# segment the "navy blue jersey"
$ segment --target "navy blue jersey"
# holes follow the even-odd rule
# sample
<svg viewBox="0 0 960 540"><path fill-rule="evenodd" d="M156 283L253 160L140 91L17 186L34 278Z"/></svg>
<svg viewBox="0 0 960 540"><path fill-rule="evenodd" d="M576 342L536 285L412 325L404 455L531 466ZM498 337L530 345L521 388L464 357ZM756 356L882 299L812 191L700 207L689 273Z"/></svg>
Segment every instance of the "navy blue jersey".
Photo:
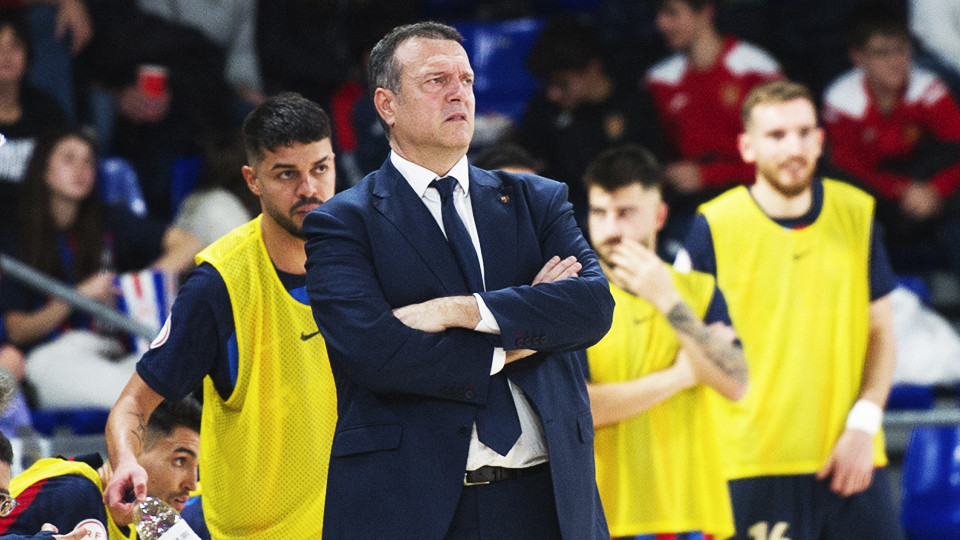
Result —
<svg viewBox="0 0 960 540"><path fill-rule="evenodd" d="M166 328L166 337L154 341L155 345L145 353L137 365L137 373L151 388L169 400L178 400L198 389L204 377L209 374L218 393L223 400L228 399L235 386L238 370L238 352L232 308L225 282L212 265L204 263L193 270L179 292ZM295 299L306 304L306 276L286 273L275 269L283 285Z"/></svg>
<svg viewBox="0 0 960 540"><path fill-rule="evenodd" d="M84 520L95 519L106 527L108 520L101 489L89 478L81 474L62 474L49 477L34 483L22 491L17 497L18 505L11 514L0 519L0 534L13 534L32 535L38 533L45 522L56 526L62 535L69 532ZM75 458L90 466L93 471L102 463L102 459L96 455ZM127 535L131 532L127 527L119 529Z"/></svg>
<svg viewBox="0 0 960 540"><path fill-rule="evenodd" d="M701 214L697 214L694 218L684 244L684 250L689 255L693 269L716 276L716 261L711 232L706 218ZM871 237L870 268L869 279L871 300L875 300L892 292L895 287L895 278L878 224L874 221L872 226ZM781 219L772 220L786 228L798 229L812 224L820 214L823 203L823 185L818 179L812 183L813 197L811 207L807 213L799 218Z"/></svg>

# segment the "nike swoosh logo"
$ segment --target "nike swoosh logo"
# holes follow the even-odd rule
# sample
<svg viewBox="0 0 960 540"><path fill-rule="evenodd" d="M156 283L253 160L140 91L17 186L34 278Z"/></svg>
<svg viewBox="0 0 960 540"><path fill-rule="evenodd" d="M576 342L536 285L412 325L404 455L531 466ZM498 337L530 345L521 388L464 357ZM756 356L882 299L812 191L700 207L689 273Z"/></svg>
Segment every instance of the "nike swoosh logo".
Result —
<svg viewBox="0 0 960 540"><path fill-rule="evenodd" d="M810 251L809 249L799 253L795 253L793 256L794 260L798 260L803 257L807 255Z"/></svg>
<svg viewBox="0 0 960 540"><path fill-rule="evenodd" d="M300 338L302 341L306 341L312 338L320 333L319 330L318 331L308 334L301 332L301 334Z"/></svg>

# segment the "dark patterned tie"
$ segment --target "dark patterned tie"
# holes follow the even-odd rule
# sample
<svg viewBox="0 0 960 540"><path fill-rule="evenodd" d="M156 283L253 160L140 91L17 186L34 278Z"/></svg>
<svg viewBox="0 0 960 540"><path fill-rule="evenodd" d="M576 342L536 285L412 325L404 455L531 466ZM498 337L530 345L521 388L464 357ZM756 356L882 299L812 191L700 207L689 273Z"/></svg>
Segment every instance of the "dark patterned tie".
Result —
<svg viewBox="0 0 960 540"><path fill-rule="evenodd" d="M500 455L506 455L516 442L521 433L519 418L506 376L501 372L491 377L489 386L486 407L480 410L476 420L479 440ZM479 260L471 238L454 205L453 192L458 180L450 176L434 180L431 185L440 193L442 220L447 239L462 274L472 292L480 292L484 290Z"/></svg>

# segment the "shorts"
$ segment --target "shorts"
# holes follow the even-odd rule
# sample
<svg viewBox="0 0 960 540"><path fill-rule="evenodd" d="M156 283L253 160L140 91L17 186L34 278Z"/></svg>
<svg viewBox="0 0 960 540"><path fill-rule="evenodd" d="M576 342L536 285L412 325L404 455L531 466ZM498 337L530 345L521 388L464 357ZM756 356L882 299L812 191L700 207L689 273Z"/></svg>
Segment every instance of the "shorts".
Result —
<svg viewBox="0 0 960 540"><path fill-rule="evenodd" d="M863 492L847 497L832 492L829 487L830 479L817 480L814 474L757 477L731 480L729 484L737 534L733 538L740 540L831 540L902 540L904 536L899 519L899 513L892 501L886 469L876 468L870 487Z"/></svg>

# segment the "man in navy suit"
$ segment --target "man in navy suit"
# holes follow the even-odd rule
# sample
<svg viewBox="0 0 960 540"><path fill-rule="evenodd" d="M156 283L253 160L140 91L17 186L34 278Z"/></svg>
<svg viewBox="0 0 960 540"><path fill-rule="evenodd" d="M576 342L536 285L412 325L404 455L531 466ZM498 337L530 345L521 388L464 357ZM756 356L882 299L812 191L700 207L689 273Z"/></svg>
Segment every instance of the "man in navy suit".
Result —
<svg viewBox="0 0 960 540"><path fill-rule="evenodd" d="M419 23L395 28L373 48L369 67L376 105L393 150L381 168L306 216L307 291L319 328L326 340L338 394L338 420L329 469L324 530L326 538L457 539L609 538L595 482L592 422L581 363L584 348L600 340L611 324L613 302L600 266L576 225L565 185L536 176L484 170L468 165L466 155L474 129L473 73L458 31L439 23Z"/></svg>

